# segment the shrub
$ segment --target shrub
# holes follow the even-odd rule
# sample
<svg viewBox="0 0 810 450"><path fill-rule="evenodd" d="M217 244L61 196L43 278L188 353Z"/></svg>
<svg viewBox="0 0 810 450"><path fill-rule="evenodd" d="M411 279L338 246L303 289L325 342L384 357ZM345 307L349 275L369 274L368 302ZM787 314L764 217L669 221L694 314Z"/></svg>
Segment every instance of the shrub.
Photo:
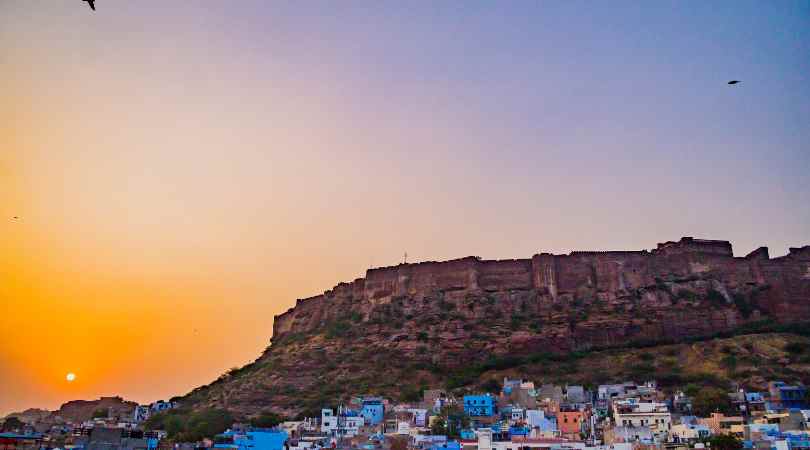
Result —
<svg viewBox="0 0 810 450"><path fill-rule="evenodd" d="M798 342L790 342L783 347L784 351L788 353L796 355L803 353L807 350L806 346Z"/></svg>
<svg viewBox="0 0 810 450"><path fill-rule="evenodd" d="M422 397L421 391L414 386L407 386L403 388L400 397L401 401L406 402L412 403L420 401Z"/></svg>
<svg viewBox="0 0 810 450"><path fill-rule="evenodd" d="M341 320L337 320L327 325L326 330L326 337L332 339L342 337L349 335L351 330L351 326L346 322Z"/></svg>
<svg viewBox="0 0 810 450"><path fill-rule="evenodd" d="M718 388L712 388L706 387L698 391L695 395L692 402L693 408L693 412L697 415L703 417L707 417L713 412L720 412L730 414L733 409L731 402L725 390Z"/></svg>
<svg viewBox="0 0 810 450"><path fill-rule="evenodd" d="M647 363L641 363L631 366L629 369L631 376L638 378L650 377L654 374L655 370L654 365Z"/></svg>
<svg viewBox="0 0 810 450"><path fill-rule="evenodd" d="M163 430L167 432L170 439L190 442L199 441L206 437L211 438L223 432L233 424L233 418L227 410L219 409L207 409L194 412L184 409L173 409L156 414L148 419L145 425L146 429Z"/></svg>
<svg viewBox="0 0 810 450"><path fill-rule="evenodd" d="M710 289L707 293L706 300L714 307L721 307L726 304L726 300L722 293L714 289Z"/></svg>
<svg viewBox="0 0 810 450"><path fill-rule="evenodd" d="M262 428L269 428L274 427L279 424L286 420L286 418L273 412L268 411L263 413L259 416L250 420L251 426Z"/></svg>
<svg viewBox="0 0 810 450"><path fill-rule="evenodd" d="M694 301L697 297L695 293L689 290L685 289L680 289L677 293L675 297L676 299L690 301Z"/></svg>
<svg viewBox="0 0 810 450"><path fill-rule="evenodd" d="M713 450L743 450L743 443L737 438L731 435L720 434L713 436L709 439L710 448Z"/></svg>
<svg viewBox="0 0 810 450"><path fill-rule="evenodd" d="M481 389L485 392L493 393L494 394L498 394L501 390L501 384L495 379L488 379L481 385Z"/></svg>
<svg viewBox="0 0 810 450"><path fill-rule="evenodd" d="M733 297L734 303L741 315L745 318L749 318L753 312L754 308L750 301L742 294L734 294Z"/></svg>
<svg viewBox="0 0 810 450"><path fill-rule="evenodd" d="M735 355L731 354L729 354L722 358L721 363L724 367L731 371L735 370L737 366L737 359Z"/></svg>
<svg viewBox="0 0 810 450"><path fill-rule="evenodd" d="M454 303L445 301L442 299L439 303L440 310L441 309L445 311L450 311L455 310L456 306Z"/></svg>

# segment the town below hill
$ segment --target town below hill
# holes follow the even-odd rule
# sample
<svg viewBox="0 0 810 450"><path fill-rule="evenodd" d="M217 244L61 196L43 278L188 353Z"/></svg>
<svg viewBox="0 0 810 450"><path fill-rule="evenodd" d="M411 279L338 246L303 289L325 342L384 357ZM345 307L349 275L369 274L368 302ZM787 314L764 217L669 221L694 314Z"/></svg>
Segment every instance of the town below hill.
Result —
<svg viewBox="0 0 810 450"><path fill-rule="evenodd" d="M489 386L492 392L469 393L458 397L442 389L424 390L419 401L399 402L376 396L353 396L349 403L322 407L318 415L292 420L267 412L246 423L240 423L223 410L200 411L187 418L180 404L160 401L149 405L135 405L113 398L100 399L95 405L108 404L107 410L97 409L88 420L77 422L53 414L45 415L29 411L7 417L3 423L0 443L3 449L51 448L91 449L225 448L271 450L361 449L366 450L664 450L713 449L717 450L768 449L779 450L806 449L810 444L810 396L805 385L790 385L780 381L769 381L765 391L687 388L669 394L654 381L605 384L597 386L538 384L528 380L506 378Z"/></svg>

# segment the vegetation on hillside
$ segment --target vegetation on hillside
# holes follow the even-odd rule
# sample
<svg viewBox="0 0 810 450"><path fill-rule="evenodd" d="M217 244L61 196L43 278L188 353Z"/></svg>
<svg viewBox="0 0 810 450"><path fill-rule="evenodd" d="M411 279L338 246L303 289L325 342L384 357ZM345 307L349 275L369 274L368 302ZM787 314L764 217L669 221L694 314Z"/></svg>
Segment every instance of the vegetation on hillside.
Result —
<svg viewBox="0 0 810 450"><path fill-rule="evenodd" d="M728 408L719 393L740 387L763 389L768 380L810 383L810 327L805 324L782 324L772 321L752 322L733 330L709 336L689 338L677 343L666 341L628 341L623 346L606 349L594 348L565 353L546 352L494 354L478 351L474 360L448 350L441 344L443 337L424 331L416 332L414 353L406 356L390 344L392 338L375 337L376 341L363 341L358 338L334 340L325 336L345 333L345 325L357 319L348 316L339 320L340 325L327 324L321 333L301 337L293 342L276 343L258 360L240 369L233 369L210 385L199 388L180 400L183 405L193 409L208 408L223 404L220 399L249 395L251 407L232 411L239 420L256 420L260 410L290 416L317 415L322 407L335 406L348 401L351 394L382 395L396 400L413 402L419 400L424 389L442 387L460 395L467 392L497 392L503 376L529 378L537 383L580 384L591 387L603 383L630 380L640 382L655 379L666 391L687 390L695 399L695 407L702 412ZM475 346L487 340L472 330L465 346Z"/></svg>
<svg viewBox="0 0 810 450"><path fill-rule="evenodd" d="M165 430L168 434L168 438L175 441L192 442L199 441L206 437L210 438L227 430L234 423L234 418L228 411L221 409L204 409L197 411L180 408L157 413L148 419L145 425L146 429Z"/></svg>

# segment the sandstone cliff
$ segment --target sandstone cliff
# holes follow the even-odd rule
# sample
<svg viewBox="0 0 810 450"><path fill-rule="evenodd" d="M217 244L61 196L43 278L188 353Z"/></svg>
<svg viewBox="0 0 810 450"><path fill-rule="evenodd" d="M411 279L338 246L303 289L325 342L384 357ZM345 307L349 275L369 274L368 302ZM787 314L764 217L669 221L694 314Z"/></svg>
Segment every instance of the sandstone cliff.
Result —
<svg viewBox="0 0 810 450"><path fill-rule="evenodd" d="M450 382L460 386L471 380L452 378L470 366L494 359L619 347L648 342L673 342L734 330L748 323L804 321L810 319L810 246L791 248L788 255L772 259L763 247L744 257L734 257L730 242L684 238L676 242L667 242L650 251L573 252L567 255L538 254L529 259L491 261L470 257L450 261L409 264L368 270L366 277L340 284L321 295L297 301L296 306L274 320L272 344L257 361L189 394L184 400L188 405L225 407L248 415L266 409L289 413L298 412L330 397L343 397L350 391L367 390L391 394L422 385Z"/></svg>

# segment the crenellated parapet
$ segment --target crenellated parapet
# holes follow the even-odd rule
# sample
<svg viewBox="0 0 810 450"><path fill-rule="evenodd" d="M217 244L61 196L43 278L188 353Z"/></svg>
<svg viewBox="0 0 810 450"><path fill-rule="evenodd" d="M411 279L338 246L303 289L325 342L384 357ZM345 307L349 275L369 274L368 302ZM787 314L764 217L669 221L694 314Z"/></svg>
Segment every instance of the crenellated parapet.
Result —
<svg viewBox="0 0 810 450"><path fill-rule="evenodd" d="M810 303L810 246L792 248L787 256L770 259L767 248L762 247L743 257L734 257L731 244L727 241L698 239L685 237L677 241L663 242L651 251L575 251L561 255L541 253L526 259L486 260L473 256L441 262L432 261L369 269L363 277L347 283L341 283L320 295L298 300L295 307L274 318L273 334L278 337L290 332L308 332L351 311L366 318L378 307L393 302L429 302L447 295L462 299L467 295L502 298L502 293L531 291L538 301L551 303L580 296L614 298L637 294L641 290L667 282L671 283L698 277L719 280L731 289L743 286L761 286L760 300L774 311L784 310L799 311Z"/></svg>

